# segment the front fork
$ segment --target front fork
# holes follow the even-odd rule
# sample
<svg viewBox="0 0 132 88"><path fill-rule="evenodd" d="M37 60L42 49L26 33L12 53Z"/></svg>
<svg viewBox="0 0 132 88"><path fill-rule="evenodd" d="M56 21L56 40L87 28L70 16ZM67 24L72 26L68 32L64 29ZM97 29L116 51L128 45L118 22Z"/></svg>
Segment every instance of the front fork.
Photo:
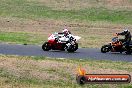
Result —
<svg viewBox="0 0 132 88"><path fill-rule="evenodd" d="M70 46L76 44L73 42L69 42L66 44L66 48L69 48Z"/></svg>
<svg viewBox="0 0 132 88"><path fill-rule="evenodd" d="M114 52L116 51L114 47L114 45L113 47L111 43L108 44L109 51Z"/></svg>
<svg viewBox="0 0 132 88"><path fill-rule="evenodd" d="M69 49L70 45L71 45L71 43L67 43L65 49Z"/></svg>

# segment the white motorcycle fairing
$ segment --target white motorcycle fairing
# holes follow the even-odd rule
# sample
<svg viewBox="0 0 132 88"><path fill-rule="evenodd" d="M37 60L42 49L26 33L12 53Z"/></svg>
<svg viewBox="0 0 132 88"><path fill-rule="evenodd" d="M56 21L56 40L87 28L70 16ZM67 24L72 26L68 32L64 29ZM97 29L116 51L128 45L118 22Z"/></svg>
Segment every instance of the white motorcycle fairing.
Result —
<svg viewBox="0 0 132 88"><path fill-rule="evenodd" d="M73 34L69 34L66 38L64 35L65 34L61 34L53 33L55 34L51 34L48 39L49 40L54 39L54 41L57 37L58 41L58 42L62 43L60 42L65 43L68 41L69 41L70 37L74 37L72 38L76 39L77 42L81 37L72 35Z"/></svg>

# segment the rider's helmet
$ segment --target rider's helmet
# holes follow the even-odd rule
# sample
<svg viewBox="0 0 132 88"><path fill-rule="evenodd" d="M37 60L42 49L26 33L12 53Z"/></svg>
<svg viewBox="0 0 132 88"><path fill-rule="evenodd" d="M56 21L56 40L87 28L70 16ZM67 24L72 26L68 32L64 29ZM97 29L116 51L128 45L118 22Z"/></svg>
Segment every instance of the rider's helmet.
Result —
<svg viewBox="0 0 132 88"><path fill-rule="evenodd" d="M63 31L62 31L64 34L66 36L72 33L67 29L63 29Z"/></svg>
<svg viewBox="0 0 132 88"><path fill-rule="evenodd" d="M123 29L123 31L126 35L129 31L128 29Z"/></svg>

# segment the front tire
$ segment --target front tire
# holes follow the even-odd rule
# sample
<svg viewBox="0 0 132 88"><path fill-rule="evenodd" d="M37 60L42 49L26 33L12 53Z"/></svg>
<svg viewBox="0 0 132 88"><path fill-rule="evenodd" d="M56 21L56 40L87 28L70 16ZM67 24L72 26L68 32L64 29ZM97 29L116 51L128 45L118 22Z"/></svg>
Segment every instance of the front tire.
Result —
<svg viewBox="0 0 132 88"><path fill-rule="evenodd" d="M48 42L46 42L42 45L42 49L45 51L49 51L51 49Z"/></svg>
<svg viewBox="0 0 132 88"><path fill-rule="evenodd" d="M73 52L77 50L78 48L78 43L73 44L75 45L70 45L68 49L66 50L69 52Z"/></svg>
<svg viewBox="0 0 132 88"><path fill-rule="evenodd" d="M104 53L111 51L110 50L108 45L105 45L101 47L101 52Z"/></svg>

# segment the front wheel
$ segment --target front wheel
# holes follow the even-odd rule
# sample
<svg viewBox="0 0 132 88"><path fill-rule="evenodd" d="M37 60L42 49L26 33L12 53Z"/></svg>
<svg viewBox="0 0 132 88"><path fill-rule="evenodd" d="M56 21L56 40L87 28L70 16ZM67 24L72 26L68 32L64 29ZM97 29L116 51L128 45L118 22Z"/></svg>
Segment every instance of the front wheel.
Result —
<svg viewBox="0 0 132 88"><path fill-rule="evenodd" d="M111 51L110 50L109 46L107 45L105 45L101 47L101 52L104 53Z"/></svg>
<svg viewBox="0 0 132 88"><path fill-rule="evenodd" d="M48 42L46 42L42 45L42 49L45 51L49 51L51 49Z"/></svg>
<svg viewBox="0 0 132 88"><path fill-rule="evenodd" d="M73 44L75 45L70 45L68 49L66 50L69 52L73 52L77 50L78 48L78 43Z"/></svg>

